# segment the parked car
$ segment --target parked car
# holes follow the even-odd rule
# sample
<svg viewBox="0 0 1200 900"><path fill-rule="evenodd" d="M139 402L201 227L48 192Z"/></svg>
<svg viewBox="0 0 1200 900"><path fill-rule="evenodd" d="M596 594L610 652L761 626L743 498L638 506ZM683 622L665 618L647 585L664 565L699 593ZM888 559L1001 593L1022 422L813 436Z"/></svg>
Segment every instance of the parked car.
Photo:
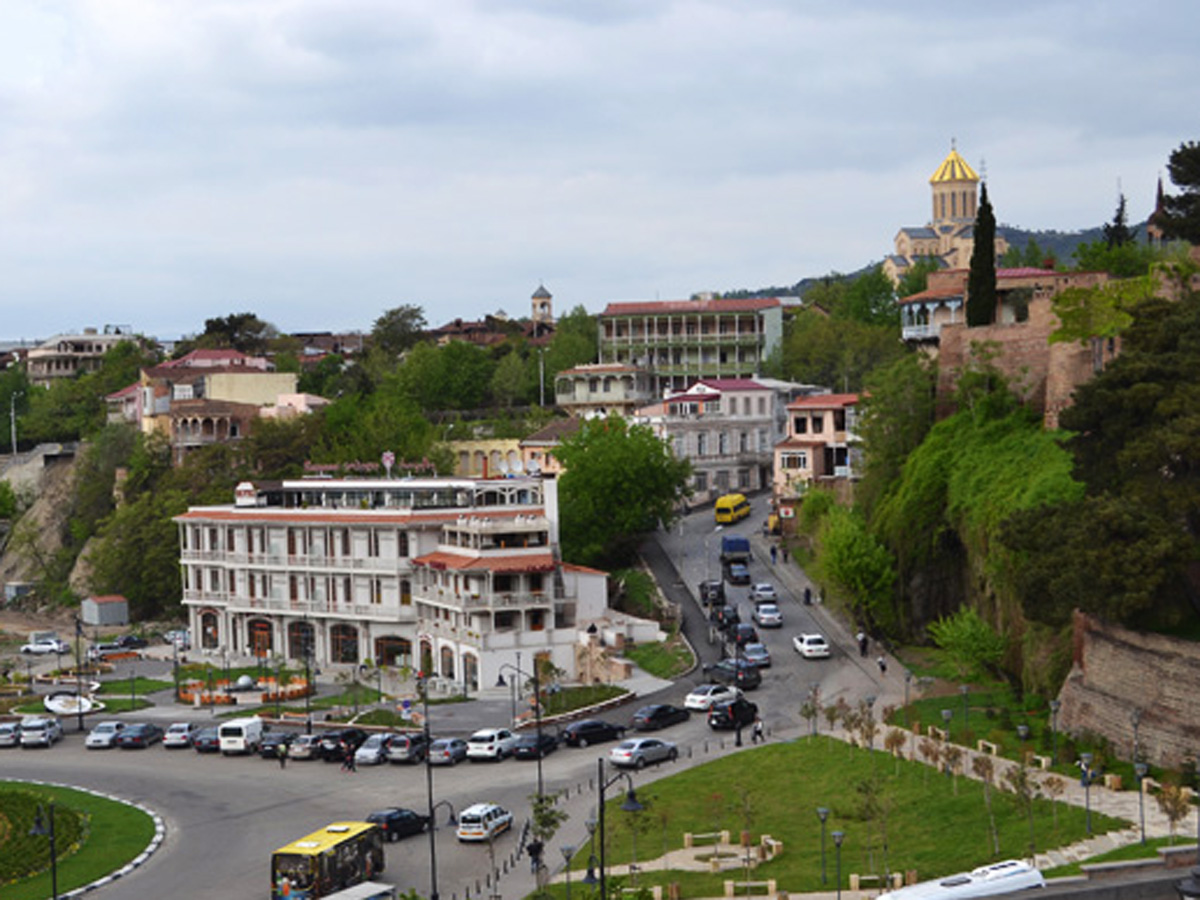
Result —
<svg viewBox="0 0 1200 900"><path fill-rule="evenodd" d="M818 658L826 658L830 656L830 649L826 640L822 635L814 633L805 634L801 633L793 638L793 645L795 649L802 657L811 659Z"/></svg>
<svg viewBox="0 0 1200 900"><path fill-rule="evenodd" d="M122 647L116 643L102 643L92 645L87 652L87 659L92 662L100 662L107 658L107 657L132 652Z"/></svg>
<svg viewBox="0 0 1200 900"><path fill-rule="evenodd" d="M172 723L166 730L163 737L163 746L167 749L174 749L190 747L193 734L197 729L189 723Z"/></svg>
<svg viewBox="0 0 1200 900"><path fill-rule="evenodd" d="M149 643L146 639L138 635L130 634L118 636L115 642L115 644L125 650L136 650L145 648Z"/></svg>
<svg viewBox="0 0 1200 900"><path fill-rule="evenodd" d="M534 759L543 758L558 748L558 739L552 734L543 732L540 736L535 732L521 735L514 746L513 755L515 759Z"/></svg>
<svg viewBox="0 0 1200 900"><path fill-rule="evenodd" d="M51 717L42 717L38 716L25 718L20 724L20 743L22 748L39 746L49 747L63 738L63 728L58 719Z"/></svg>
<svg viewBox="0 0 1200 900"><path fill-rule="evenodd" d="M517 735L507 728L488 728L477 731L467 739L467 756L470 761L483 760L499 761L512 754L517 742Z"/></svg>
<svg viewBox="0 0 1200 900"><path fill-rule="evenodd" d="M319 745L322 735L318 734L300 734L288 745L288 756L292 759L314 759L319 755Z"/></svg>
<svg viewBox="0 0 1200 900"><path fill-rule="evenodd" d="M425 831L429 823L429 817L416 812L410 809L393 807L372 812L366 818L367 822L377 825L383 833L386 841L393 842L408 836L420 834Z"/></svg>
<svg viewBox="0 0 1200 900"><path fill-rule="evenodd" d="M193 735L192 742L193 749L200 753L216 753L220 751L219 736L219 731L216 726L202 728Z"/></svg>
<svg viewBox="0 0 1200 900"><path fill-rule="evenodd" d="M667 704L653 704L641 708L634 714L631 725L634 730L641 731L657 730L681 722L687 721L690 715L687 709Z"/></svg>
<svg viewBox="0 0 1200 900"><path fill-rule="evenodd" d="M378 765L387 761L388 744L393 735L389 733L373 733L355 750L355 765Z"/></svg>
<svg viewBox="0 0 1200 900"><path fill-rule="evenodd" d="M703 684L698 686L685 696L684 703L686 709L706 712L713 704L735 699L743 694L736 686L722 684Z"/></svg>
<svg viewBox="0 0 1200 900"><path fill-rule="evenodd" d="M624 735L626 727L595 719L587 719L570 723L562 731L562 742L571 747L586 747L590 745L620 739Z"/></svg>
<svg viewBox="0 0 1200 900"><path fill-rule="evenodd" d="M144 749L163 739L163 729L155 723L132 723L122 730L117 739L117 746L123 749Z"/></svg>
<svg viewBox="0 0 1200 900"><path fill-rule="evenodd" d="M39 655L56 654L65 654L70 652L70 647L66 642L55 638L40 638L20 646L21 654Z"/></svg>
<svg viewBox="0 0 1200 900"><path fill-rule="evenodd" d="M120 733L125 728L125 723L121 721L101 721L92 728L85 740L85 748L90 749L109 749L116 745L116 740Z"/></svg>
<svg viewBox="0 0 1200 900"><path fill-rule="evenodd" d="M723 605L725 600L725 590L723 581L714 579L711 579L700 582L698 589L698 596L700 603L706 606L716 604Z"/></svg>
<svg viewBox="0 0 1200 900"><path fill-rule="evenodd" d="M738 646L744 646L750 643L755 643L760 642L758 634L753 624L749 623L739 623L731 628L727 633L730 640Z"/></svg>
<svg viewBox="0 0 1200 900"><path fill-rule="evenodd" d="M17 722L5 722L0 724L0 747L15 747L20 745L20 724Z"/></svg>
<svg viewBox="0 0 1200 900"><path fill-rule="evenodd" d="M676 760L678 753L675 744L655 738L635 738L623 741L610 751L609 760L612 765L620 767L644 768L647 764Z"/></svg>
<svg viewBox="0 0 1200 900"><path fill-rule="evenodd" d="M300 737L295 732L279 730L264 732L259 745L259 756L264 759L278 759L280 755L280 745L284 748L283 754L291 758L291 745Z"/></svg>
<svg viewBox="0 0 1200 900"><path fill-rule="evenodd" d="M435 740L430 744L428 752L428 760L431 765L448 765L452 766L467 758L468 750L467 742L459 737Z"/></svg>
<svg viewBox="0 0 1200 900"><path fill-rule="evenodd" d="M779 628L783 626L783 614L779 607L773 603L762 602L756 605L752 617L754 623L763 628Z"/></svg>
<svg viewBox="0 0 1200 900"><path fill-rule="evenodd" d="M705 666L703 670L709 678L720 683L735 685L744 690L751 690L761 685L762 678L757 666L743 659L723 659L717 663Z"/></svg>
<svg viewBox="0 0 1200 900"><path fill-rule="evenodd" d="M770 667L772 663L770 653L765 644L761 643L752 643L745 646L741 649L741 657L748 662L752 663L760 669Z"/></svg>
<svg viewBox="0 0 1200 900"><path fill-rule="evenodd" d="M164 642L169 645L173 645L179 650L187 650L191 648L190 635L187 629L181 629L168 631L163 635Z"/></svg>
<svg viewBox="0 0 1200 900"><path fill-rule="evenodd" d="M707 719L709 727L713 729L731 729L751 725L758 714L758 709L757 705L743 698L738 698L712 707L709 711Z"/></svg>
<svg viewBox="0 0 1200 900"><path fill-rule="evenodd" d="M736 562L732 562L727 565L725 571L725 577L728 582L732 584L749 584L751 580L749 569L744 563Z"/></svg>
<svg viewBox="0 0 1200 900"><path fill-rule="evenodd" d="M362 729L354 727L347 727L328 731L322 734L318 744L317 756L327 762L339 762L344 760L346 752L354 753L367 738L367 733Z"/></svg>
<svg viewBox="0 0 1200 900"><path fill-rule="evenodd" d="M750 600L756 603L765 601L773 603L778 602L778 594L774 585L770 583L760 582L752 585L749 592L749 596Z"/></svg>
<svg viewBox="0 0 1200 900"><path fill-rule="evenodd" d="M727 630L737 625L740 621L740 616L736 607L729 605L715 609L710 616L711 621L721 630Z"/></svg>
<svg viewBox="0 0 1200 900"><path fill-rule="evenodd" d="M457 836L459 841L488 841L512 827L513 817L511 813L496 804L486 803L473 804L462 812L459 817Z"/></svg>
<svg viewBox="0 0 1200 900"><path fill-rule="evenodd" d="M419 732L405 734L396 734L389 743L387 750L388 760L393 763L405 763L414 764L424 761L428 748L424 734Z"/></svg>

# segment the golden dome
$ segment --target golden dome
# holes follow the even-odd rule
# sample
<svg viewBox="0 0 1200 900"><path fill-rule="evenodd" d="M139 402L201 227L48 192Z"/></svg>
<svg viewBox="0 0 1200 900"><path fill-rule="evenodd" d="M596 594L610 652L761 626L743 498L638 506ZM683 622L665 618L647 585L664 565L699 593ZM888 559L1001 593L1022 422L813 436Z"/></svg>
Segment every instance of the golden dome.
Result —
<svg viewBox="0 0 1200 900"><path fill-rule="evenodd" d="M980 180L978 176L953 146L949 154L930 178L930 183L934 184L966 181L976 183Z"/></svg>

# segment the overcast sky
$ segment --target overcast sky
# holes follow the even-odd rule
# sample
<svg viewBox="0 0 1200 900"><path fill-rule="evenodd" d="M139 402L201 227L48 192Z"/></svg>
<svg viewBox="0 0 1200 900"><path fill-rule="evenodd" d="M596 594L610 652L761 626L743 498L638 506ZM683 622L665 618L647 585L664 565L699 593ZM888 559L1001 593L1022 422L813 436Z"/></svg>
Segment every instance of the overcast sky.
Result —
<svg viewBox="0 0 1200 900"><path fill-rule="evenodd" d="M581 303L594 312L613 299L682 299L695 292L781 285L882 259L900 226L926 224L930 176L956 139L961 154L986 177L1000 223L1072 231L1109 221L1123 189L1134 222L1147 216L1170 151L1198 135L1200 5L1194 0L1006 0L1002 3L560 0L5 0L0 7L0 339L35 338L113 323L167 339L202 330L205 318L250 310L284 331L367 330L384 310L407 303L422 305L431 324L493 312L528 315L530 294L544 282L560 314Z"/></svg>

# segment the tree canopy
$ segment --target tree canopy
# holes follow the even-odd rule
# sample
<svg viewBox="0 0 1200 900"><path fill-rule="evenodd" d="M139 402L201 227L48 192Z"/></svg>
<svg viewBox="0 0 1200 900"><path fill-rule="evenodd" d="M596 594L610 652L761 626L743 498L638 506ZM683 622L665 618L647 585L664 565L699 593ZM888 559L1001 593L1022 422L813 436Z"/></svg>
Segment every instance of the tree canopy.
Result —
<svg viewBox="0 0 1200 900"><path fill-rule="evenodd" d="M686 493L691 469L689 461L675 458L667 446L646 426L630 425L620 416L584 421L578 432L564 439L554 454L566 469L560 480L561 538L564 559L588 565L618 567L630 564L641 535L673 520Z"/></svg>
<svg viewBox="0 0 1200 900"><path fill-rule="evenodd" d="M1168 172L1173 184L1181 190L1179 194L1164 196L1164 209L1158 221L1166 237L1184 240L1194 244L1200 244L1200 143L1192 141L1182 143L1169 157Z"/></svg>

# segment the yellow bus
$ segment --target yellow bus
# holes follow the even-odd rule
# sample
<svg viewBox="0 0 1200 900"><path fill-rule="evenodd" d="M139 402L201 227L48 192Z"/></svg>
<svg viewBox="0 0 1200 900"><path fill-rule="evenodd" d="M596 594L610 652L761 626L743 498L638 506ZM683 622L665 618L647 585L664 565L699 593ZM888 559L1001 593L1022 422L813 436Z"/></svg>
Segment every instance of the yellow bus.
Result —
<svg viewBox="0 0 1200 900"><path fill-rule="evenodd" d="M364 822L337 822L286 845L273 853L271 863L271 897L275 900L315 900L368 880L385 869L382 831L375 825Z"/></svg>
<svg viewBox="0 0 1200 900"><path fill-rule="evenodd" d="M720 496L715 503L715 520L717 524L731 524L739 521L749 515L751 510L749 501L745 496L739 493L733 493Z"/></svg>

